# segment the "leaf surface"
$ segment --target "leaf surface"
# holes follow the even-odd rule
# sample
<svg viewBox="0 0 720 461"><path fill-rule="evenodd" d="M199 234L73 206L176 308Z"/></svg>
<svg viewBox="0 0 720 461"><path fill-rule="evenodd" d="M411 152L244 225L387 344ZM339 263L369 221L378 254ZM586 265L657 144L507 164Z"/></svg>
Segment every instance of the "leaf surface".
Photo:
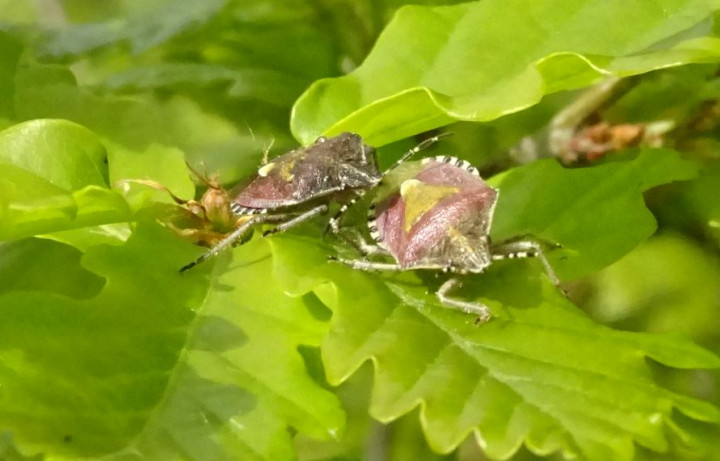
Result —
<svg viewBox="0 0 720 461"><path fill-rule="evenodd" d="M717 61L720 56L720 42L700 26L720 5L717 0L633 0L563 0L551 2L529 2L522 0L488 0L443 7L406 6L400 9L378 39L373 49L361 66L347 76L316 81L298 100L293 110L292 127L294 136L306 144L321 134L332 135L345 131L359 132L372 145L378 146L460 120L487 121L535 105L545 94L589 85L606 76L626 76L693 62Z"/></svg>
<svg viewBox="0 0 720 461"><path fill-rule="evenodd" d="M106 152L98 137L83 127L63 120L36 120L13 126L0 133L0 214L1 221L0 238L8 239L67 229L127 220L128 216L127 203L120 195L107 189L107 177Z"/></svg>
<svg viewBox="0 0 720 461"><path fill-rule="evenodd" d="M551 284L537 261L505 261L496 263L484 274L463 277L464 287L456 294L464 299L479 299L490 307L494 318L487 325L475 326L472 316L442 307L433 295L442 280L420 271L381 278L324 262L327 255L306 240L273 237L276 276L297 296L312 290L333 310L332 325L322 349L329 380L333 385L345 381L366 359L375 363L376 379L371 407L373 416L386 423L421 406L420 418L431 446L441 452L450 452L473 431L490 457L508 458L523 444L539 455L558 451L590 459L632 459L635 442L653 451L666 452L670 440L685 437L674 415L675 409L696 420L717 422L720 414L711 404L673 393L655 384L645 358L676 368L704 368L720 366L719 358L686 340L676 337L614 331L589 320ZM495 222L498 239L534 233L541 238L564 244L564 248L549 252L551 262L562 277L575 277L601 268L636 246L655 230L655 221L643 203L642 191L658 184L694 176L696 168L673 151L650 149L602 165L581 169L564 169L552 160L535 162L506 172L490 180L501 189ZM413 170L413 162L402 168Z"/></svg>
<svg viewBox="0 0 720 461"><path fill-rule="evenodd" d="M674 410L701 421L720 422L720 411L706 402L675 394L656 385L645 361L646 356L673 368L703 368L720 366L719 358L682 338L621 332L595 324L562 296L554 286L527 265L498 265L482 276L466 278L462 297L472 299L481 296L496 316L490 323L478 327L471 316L442 307L418 278L405 274L389 279L319 262L326 256L309 242L287 237L274 239L276 267L286 278L300 280L307 287L310 273L316 280L314 291L333 311L331 327L322 349L329 381L335 385L344 381L369 359L374 363L376 376L371 408L373 416L383 422L391 421L421 405L420 418L432 449L448 453L474 431L483 450L494 459L510 457L523 443L538 455L557 451L590 459L632 459L635 442L656 452L668 450L668 435L673 438L686 435L675 430Z"/></svg>
<svg viewBox="0 0 720 461"><path fill-rule="evenodd" d="M657 222L644 203L642 192L658 185L674 181L692 179L697 175L697 167L691 163L681 159L677 152L663 149L644 149L622 156L606 164L589 168L568 169L561 167L555 160L543 160L507 171L489 181L501 190L491 233L496 242L525 234L563 247L548 252L548 257L561 279L569 280L588 275L617 260L652 234L657 229Z"/></svg>
<svg viewBox="0 0 720 461"><path fill-rule="evenodd" d="M142 223L125 245L93 247L83 260L88 270L107 279L104 289L96 297L82 301L51 292L10 291L0 295L0 310L3 316L0 345L0 425L12 429L17 446L26 454L39 451L57 458L106 455L109 459L290 459L294 458L288 426L316 438L338 437L343 429L343 414L335 397L309 377L298 346L317 346L327 327L315 297L287 298L269 275L272 265L266 242L256 241L244 246L230 266L221 263L222 276L210 283L203 272L181 275L176 270L198 252L155 224Z"/></svg>

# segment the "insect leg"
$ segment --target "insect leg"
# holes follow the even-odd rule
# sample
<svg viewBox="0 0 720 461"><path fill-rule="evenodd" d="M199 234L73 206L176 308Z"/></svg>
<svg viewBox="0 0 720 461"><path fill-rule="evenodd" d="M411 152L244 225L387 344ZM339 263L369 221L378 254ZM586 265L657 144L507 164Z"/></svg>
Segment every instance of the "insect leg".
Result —
<svg viewBox="0 0 720 461"><path fill-rule="evenodd" d="M550 279L555 285L559 285L560 281L545 255L542 246L539 242L532 240L523 240L519 241L510 241L494 245L491 249L493 260L497 260L519 258L527 258L536 257L543 265Z"/></svg>
<svg viewBox="0 0 720 461"><path fill-rule="evenodd" d="M218 254L227 248L231 246L237 241L242 238L245 233L251 228L257 224L285 219L286 219L286 215L257 215L247 220L226 237L223 239L194 261L184 266L180 270L181 273L201 263Z"/></svg>
<svg viewBox="0 0 720 461"><path fill-rule="evenodd" d="M347 259L334 257L330 257L329 260L341 263L356 269L368 271L402 271L405 269L398 264L388 263L382 263L363 260L355 259Z"/></svg>
<svg viewBox="0 0 720 461"><path fill-rule="evenodd" d="M362 198L365 194L367 190L355 190L352 192L356 195L346 203L342 205L338 211L335 214L329 221L324 233L325 235L329 230L333 232L331 233L338 234L340 231L340 227L342 219L345 213Z"/></svg>
<svg viewBox="0 0 720 461"><path fill-rule="evenodd" d="M363 256L380 255L387 255L389 254L387 250L376 244L368 243L360 231L354 228L341 229L337 235L340 239L354 247Z"/></svg>
<svg viewBox="0 0 720 461"><path fill-rule="evenodd" d="M448 292L457 287L461 286L460 281L456 278L451 278L444 282L435 294L440 301L440 302L447 307L459 310L468 313L477 315L476 323L484 323L491 319L491 314L487 306L479 302L470 302L457 299L448 296Z"/></svg>
<svg viewBox="0 0 720 461"><path fill-rule="evenodd" d="M328 206L323 204L315 207L297 216L278 225L274 228L265 232L262 236L267 236L276 233L283 232L312 218L327 211Z"/></svg>

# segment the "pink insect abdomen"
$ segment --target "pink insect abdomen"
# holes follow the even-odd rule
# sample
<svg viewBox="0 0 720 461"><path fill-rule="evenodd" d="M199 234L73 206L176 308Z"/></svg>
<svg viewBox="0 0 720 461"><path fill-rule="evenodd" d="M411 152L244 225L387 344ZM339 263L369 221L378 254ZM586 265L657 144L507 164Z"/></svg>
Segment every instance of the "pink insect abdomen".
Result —
<svg viewBox="0 0 720 461"><path fill-rule="evenodd" d="M268 177L257 176L242 190L234 197L233 202L247 208L266 209L271 209L289 205L294 203L292 183L275 176L266 176Z"/></svg>

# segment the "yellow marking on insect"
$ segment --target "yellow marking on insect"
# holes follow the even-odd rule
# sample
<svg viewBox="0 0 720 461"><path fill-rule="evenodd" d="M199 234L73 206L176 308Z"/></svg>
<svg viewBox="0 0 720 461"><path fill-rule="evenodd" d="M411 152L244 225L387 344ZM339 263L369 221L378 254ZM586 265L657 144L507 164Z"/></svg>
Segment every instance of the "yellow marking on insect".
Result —
<svg viewBox="0 0 720 461"><path fill-rule="evenodd" d="M274 168L275 167L275 163L268 163L264 165L258 170L258 175L262 177L266 177Z"/></svg>
<svg viewBox="0 0 720 461"><path fill-rule="evenodd" d="M279 168L279 171L276 172L278 176L283 179L287 182L291 182L294 178L293 169L297 160L299 160L295 158L293 158L288 161L280 162L279 166L276 162L267 163L258 169L258 175L261 177L266 177Z"/></svg>
<svg viewBox="0 0 720 461"><path fill-rule="evenodd" d="M429 210L435 206L438 202L447 197L459 192L459 188L455 187L447 186L430 185L415 179L409 179L402 183L400 189L400 193L405 203L404 230L407 233L416 222Z"/></svg>
<svg viewBox="0 0 720 461"><path fill-rule="evenodd" d="M289 183L293 181L294 177L294 170L295 166L298 161L302 161L306 156L306 155L302 153L298 153L291 156L285 161L282 162L280 166L280 170L277 175L284 180Z"/></svg>

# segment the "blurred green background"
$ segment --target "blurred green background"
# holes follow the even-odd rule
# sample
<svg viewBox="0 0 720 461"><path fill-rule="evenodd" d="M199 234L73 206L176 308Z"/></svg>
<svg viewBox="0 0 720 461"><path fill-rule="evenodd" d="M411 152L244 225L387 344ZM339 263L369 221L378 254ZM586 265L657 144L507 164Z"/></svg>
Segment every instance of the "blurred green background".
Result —
<svg viewBox="0 0 720 461"><path fill-rule="evenodd" d="M361 63L396 9L406 3L399 0L171 0L0 0L0 33L18 44L0 51L0 67L18 66L20 76L14 83L13 105L0 100L0 128L35 118L65 118L84 125L115 145L119 156L124 149L147 152L172 146L180 150L191 165L220 176L221 183L229 185L255 170L267 148L273 157L297 145L288 128L293 102L316 79L347 74ZM597 321L621 330L682 333L720 355L720 117L718 65L698 64L638 76L624 93L594 115L609 123L643 123L670 119L674 125L662 141L702 167L697 180L659 187L645 195L660 224L656 235L613 265L568 287L571 298ZM338 390L349 415L348 431L343 443L318 442L299 435L297 445L301 459L357 459L380 460L483 459L474 443L465 443L456 455L433 455L422 440L416 411L389 425L372 422L367 413L372 371L367 367ZM446 128L455 135L441 144L440 149L471 161L489 175L519 163L530 150L534 156L548 155L548 125L554 115L579 95L575 92L552 95L528 110L487 123L457 123ZM715 371L679 372L654 364L655 378L672 389L720 404L719 374ZM384 163L418 140L406 140L383 148ZM187 197L193 192L184 177L174 190ZM523 449L513 460L536 459ZM435 6L459 2L412 2ZM319 359L308 352L307 363ZM5 457L16 456L9 447ZM709 432L708 444L716 443ZM0 80L0 91L8 85Z"/></svg>

